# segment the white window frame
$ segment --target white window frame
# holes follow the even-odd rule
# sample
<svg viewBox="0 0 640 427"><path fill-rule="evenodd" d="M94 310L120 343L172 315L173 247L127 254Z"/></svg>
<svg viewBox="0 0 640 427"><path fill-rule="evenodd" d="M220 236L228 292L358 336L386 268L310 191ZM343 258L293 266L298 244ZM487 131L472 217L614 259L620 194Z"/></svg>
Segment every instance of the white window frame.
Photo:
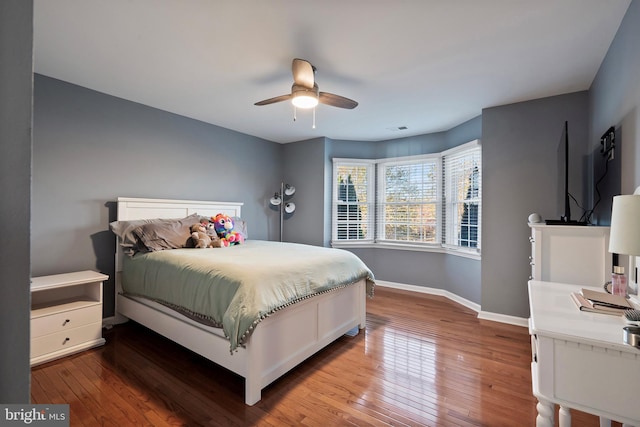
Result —
<svg viewBox="0 0 640 427"><path fill-rule="evenodd" d="M441 209L442 180L441 175L440 154L429 154L427 155L411 156L395 158L379 159L377 162L377 186L378 190L376 194L376 242L384 244L435 247L440 246L441 236L441 217L438 213ZM385 211L387 204L383 200L387 185L386 178L386 171L387 167L421 164L427 163L435 167L436 171L435 181L436 189L436 198L435 202L436 216L436 220L435 229L436 235L433 243L416 241L384 239L386 223L385 219Z"/></svg>
<svg viewBox="0 0 640 427"><path fill-rule="evenodd" d="M374 243L375 231L375 160L335 158L333 160L332 187L332 245L343 245L347 246L368 245ZM338 207L346 204L338 199L338 170L340 166L351 167L365 167L367 172L366 198L367 202L362 204L367 205L368 216L366 220L367 230L367 235L361 239L338 239L338 226L339 222L338 213Z"/></svg>
<svg viewBox="0 0 640 427"><path fill-rule="evenodd" d="M331 246L336 247L387 248L403 250L437 252L446 253L458 256L481 260L482 191L482 166L479 171L480 175L478 222L478 246L473 248L460 246L446 241L447 237L451 238L452 232L448 213L447 198L451 198L446 194L448 187L445 166L447 156L454 156L462 153L466 150L480 150L480 166L482 165L481 140L475 140L442 152L422 155L379 159L372 160L368 159L338 158L333 158L332 211L332 237ZM382 214L378 200L382 192L384 175L380 170L387 165L425 161L425 159L437 159L437 192L438 196L437 209L437 244L430 243L388 240L381 239L384 224L378 220ZM367 190L367 201L368 211L372 213L367 219L367 227L369 234L365 239L337 240L337 218L338 210L337 165L354 166L368 166Z"/></svg>
<svg viewBox="0 0 640 427"><path fill-rule="evenodd" d="M443 163L444 191L444 212L443 217L445 217L443 233L443 246L449 251L459 251L471 255L480 254L482 242L481 234L482 214L482 170L481 147L480 140L475 140L446 151L442 153ZM478 180L479 180L478 196L476 200L478 207L477 247L467 247L459 244L458 227L455 220L454 214L458 205L464 201L455 194L454 175L458 175L459 171L458 169L451 170L452 162L462 157L473 156L480 154L479 164L480 168Z"/></svg>

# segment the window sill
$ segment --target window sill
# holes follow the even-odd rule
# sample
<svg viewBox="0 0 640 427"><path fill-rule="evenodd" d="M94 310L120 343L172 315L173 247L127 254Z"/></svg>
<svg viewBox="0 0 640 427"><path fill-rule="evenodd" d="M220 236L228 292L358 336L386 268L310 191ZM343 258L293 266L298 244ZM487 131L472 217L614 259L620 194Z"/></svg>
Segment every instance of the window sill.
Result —
<svg viewBox="0 0 640 427"><path fill-rule="evenodd" d="M409 244L383 242L341 242L331 241L331 247L345 249L358 249L362 248L373 249L380 249L403 250L418 252L423 252L440 253L477 260L481 260L481 254L475 250L469 250L452 247L445 247L436 245L432 246Z"/></svg>

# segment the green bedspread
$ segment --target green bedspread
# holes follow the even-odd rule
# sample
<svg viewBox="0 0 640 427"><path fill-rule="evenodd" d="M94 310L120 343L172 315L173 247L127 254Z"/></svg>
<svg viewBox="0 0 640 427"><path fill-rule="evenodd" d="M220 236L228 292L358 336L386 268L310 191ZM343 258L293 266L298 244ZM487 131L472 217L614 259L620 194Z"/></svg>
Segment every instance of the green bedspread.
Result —
<svg viewBox="0 0 640 427"><path fill-rule="evenodd" d="M349 251L299 244L251 240L241 245L226 248L206 249L176 249L137 254L132 257L125 257L122 275L122 286L125 294L145 297L170 307L214 326L221 327L230 341L231 351L244 344L257 324L266 317L288 305L315 295L352 284L363 278L367 280L367 295L373 296L374 276L365 264L356 256Z"/></svg>

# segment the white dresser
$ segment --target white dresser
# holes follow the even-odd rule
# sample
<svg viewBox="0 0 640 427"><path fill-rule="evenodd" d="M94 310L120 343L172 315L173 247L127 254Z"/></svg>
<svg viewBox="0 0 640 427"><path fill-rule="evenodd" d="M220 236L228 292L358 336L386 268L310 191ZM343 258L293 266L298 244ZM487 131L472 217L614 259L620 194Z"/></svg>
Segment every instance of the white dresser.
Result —
<svg viewBox="0 0 640 427"><path fill-rule="evenodd" d="M534 224L530 223L531 233L530 239L531 245L531 254L530 258L531 270L530 280L549 281L565 283L571 283L602 287L604 283L611 280L612 266L612 255L608 252L609 240L609 227L591 226L573 226Z"/></svg>
<svg viewBox="0 0 640 427"><path fill-rule="evenodd" d="M529 325L532 342L532 373L533 393L539 401L536 427L554 427L554 404L560 405L559 427L571 427L571 417L568 407L601 416L601 425L610 425L609 419L640 427L640 350L623 343L623 328L625 324L622 317L579 311L570 297L570 293L578 291L584 286L552 282L530 281L528 285L531 315Z"/></svg>
<svg viewBox="0 0 640 427"><path fill-rule="evenodd" d="M70 273L31 278L31 348L30 357L32 366L38 364L104 344L105 340L102 336L102 286L108 276L94 271L82 271Z"/></svg>

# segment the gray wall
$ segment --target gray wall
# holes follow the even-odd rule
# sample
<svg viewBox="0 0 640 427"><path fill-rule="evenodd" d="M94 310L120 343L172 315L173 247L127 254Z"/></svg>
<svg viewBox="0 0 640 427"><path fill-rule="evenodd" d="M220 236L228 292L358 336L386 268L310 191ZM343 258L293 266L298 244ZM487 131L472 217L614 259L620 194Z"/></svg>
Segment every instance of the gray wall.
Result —
<svg viewBox="0 0 640 427"><path fill-rule="evenodd" d="M606 197L602 208L605 214L609 213L613 194L632 194L636 187L640 186L640 1L633 0L630 5L617 33L589 91L589 133L593 152L599 151L599 137L612 125L616 130L616 145L615 160L609 164L620 169L614 169L616 174L605 178L608 183ZM601 157L593 155L594 169L602 162ZM626 257L622 256L618 265L627 265ZM599 178L597 174L592 180L596 182Z"/></svg>
<svg viewBox="0 0 640 427"><path fill-rule="evenodd" d="M633 0L630 5L617 33L589 91L589 139L594 150L599 148L599 137L611 126L616 127L616 137L622 149L615 155L621 160L621 194L631 194L640 184L640 1Z"/></svg>
<svg viewBox="0 0 640 427"><path fill-rule="evenodd" d="M527 259L531 248L526 239L529 234L525 216L536 211L547 217L554 215L553 197L547 196L554 179L542 173L548 158L555 150L551 139L545 144L544 134L552 138L555 131L549 130L544 120L563 120L563 109L572 110L579 122L583 114L583 93L561 97L483 110L483 249L482 272L482 310L525 317L529 315L525 282L530 272ZM581 188L572 189L577 195L582 192L583 200L589 208L594 202L594 180L600 178L592 172L601 170L600 159L591 153L599 151L599 138L610 126L614 126L619 149L616 153L617 161L610 164L608 194L603 195L603 212L599 215L606 216L612 194L631 194L640 182L640 1L632 0L628 10L587 95L587 110L583 128L572 126L573 120L569 117L573 144L579 144L578 138L585 137L582 154L576 146L575 163L583 163Z"/></svg>
<svg viewBox="0 0 640 427"><path fill-rule="evenodd" d="M529 230L526 220L530 213L539 212L545 218L559 218L560 212L558 205L557 151L565 119L569 121L571 161L570 190L581 206L587 206L589 164L585 162L589 150L588 133L588 92L570 94L486 109L481 116L445 132L374 143L337 141L332 141L327 157L383 158L437 152L477 138L482 139L483 153L483 244L481 261L444 254L435 253L381 249L353 249L372 269L377 278L381 280L444 289L480 305L484 311L528 318L527 279L530 273L528 259L530 248L528 241ZM573 218L580 217L583 212L573 203L572 208Z"/></svg>
<svg viewBox="0 0 640 427"><path fill-rule="evenodd" d="M528 240L530 233L527 223L528 215L533 212L539 212L544 219L559 219L558 207L558 183L556 166L557 150L565 120L569 122L571 169L570 190L584 207L583 186L587 174L582 160L588 150L588 104L587 91L570 94L486 109L482 113L483 173L482 193L483 201L482 236L482 310L521 317L529 317L528 303L527 280L530 274L528 259L531 249ZM572 203L572 218L580 217L581 211Z"/></svg>
<svg viewBox="0 0 640 427"><path fill-rule="evenodd" d="M0 158L0 192L2 199L0 210L0 233L4 241L0 248L0 346L0 403L26 403L30 402L29 327L30 293L29 289L30 277L29 249L30 245L31 146L32 142L32 84L33 2L28 0L3 0L0 4L0 147L2 154Z"/></svg>
<svg viewBox="0 0 640 427"><path fill-rule="evenodd" d="M105 291L105 315L113 314L113 286L115 239L108 227L109 222L116 219L115 201L118 196L207 200L240 201L245 202L242 212L249 226L249 237L257 239L278 239L278 218L269 210L268 200L281 181L281 145L107 95L36 74L34 91L33 176L33 208L31 262L34 276L86 269L95 269L111 276Z"/></svg>
<svg viewBox="0 0 640 427"><path fill-rule="evenodd" d="M440 253L372 248L349 249L361 258L372 270L378 280L444 289L471 301L480 304L480 261ZM446 132L374 142L333 140L328 140L324 154L325 180L325 193L331 193L331 184L332 158L359 158L370 159L406 156L438 152L481 137L482 118L477 117ZM331 199L324 197L324 218L331 218ZM325 228L325 245L330 241L330 228ZM306 227L313 227L310 222Z"/></svg>
<svg viewBox="0 0 640 427"><path fill-rule="evenodd" d="M325 196L324 167L325 138L318 138L310 140L292 143L283 145L283 169L285 182L296 187L296 193L291 199L296 205L296 210L292 215L284 214L283 239L285 241L324 246L324 200Z"/></svg>

